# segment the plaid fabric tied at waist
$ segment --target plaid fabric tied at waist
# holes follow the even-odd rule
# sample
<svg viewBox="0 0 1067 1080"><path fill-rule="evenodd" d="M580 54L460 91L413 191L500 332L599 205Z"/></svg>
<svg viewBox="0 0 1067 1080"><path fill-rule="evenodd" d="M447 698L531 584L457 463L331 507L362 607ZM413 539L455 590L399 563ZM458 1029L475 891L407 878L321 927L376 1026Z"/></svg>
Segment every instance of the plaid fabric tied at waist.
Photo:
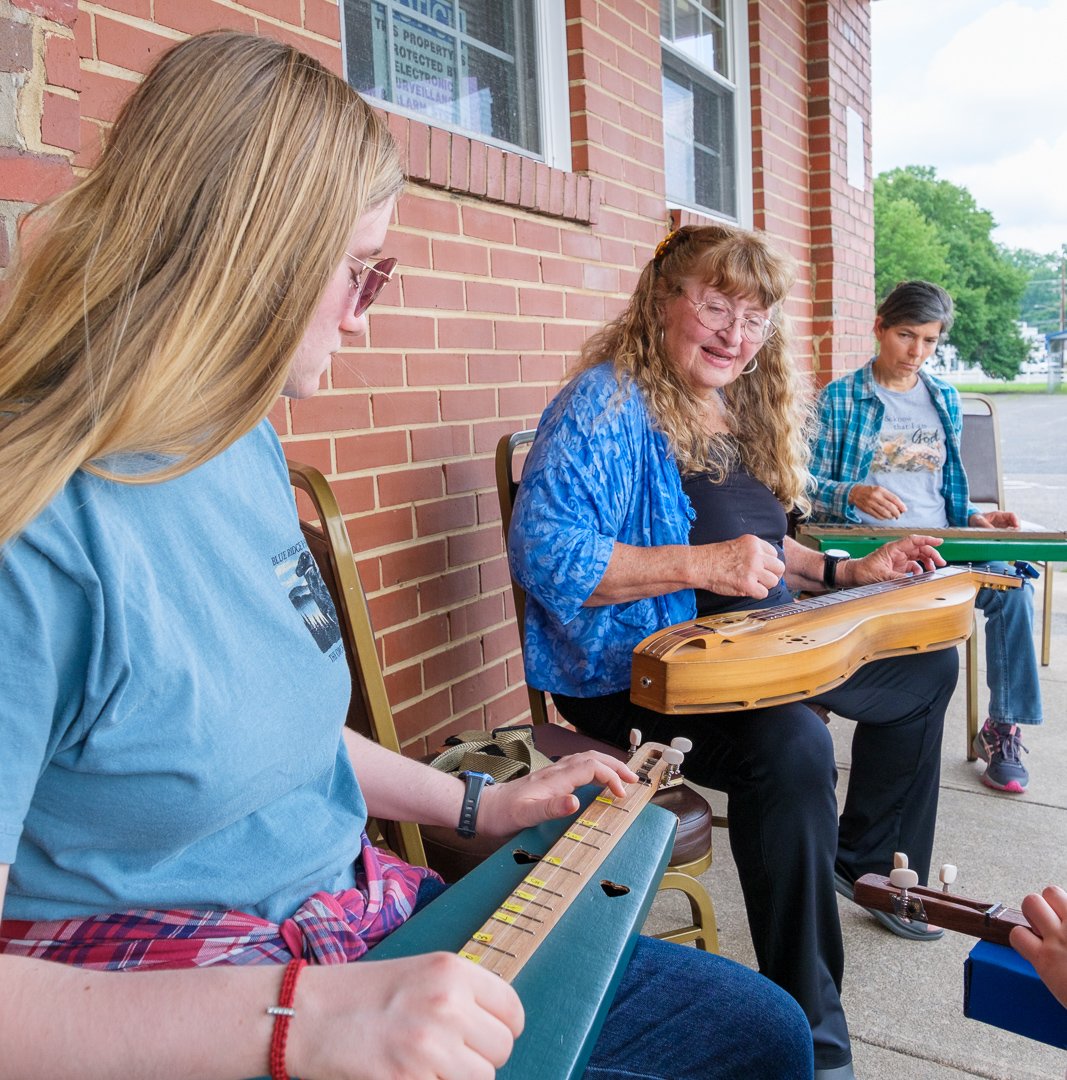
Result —
<svg viewBox="0 0 1067 1080"><path fill-rule="evenodd" d="M238 911L174 910L140 910L53 921L0 921L0 952L51 960L99 970L171 969L226 964L234 965L287 962L298 957L317 964L338 964L357 960L411 916L422 880L438 876L426 868L410 866L391 854L373 847L365 833L355 887L338 893L317 892L304 901L293 916L278 924Z"/></svg>

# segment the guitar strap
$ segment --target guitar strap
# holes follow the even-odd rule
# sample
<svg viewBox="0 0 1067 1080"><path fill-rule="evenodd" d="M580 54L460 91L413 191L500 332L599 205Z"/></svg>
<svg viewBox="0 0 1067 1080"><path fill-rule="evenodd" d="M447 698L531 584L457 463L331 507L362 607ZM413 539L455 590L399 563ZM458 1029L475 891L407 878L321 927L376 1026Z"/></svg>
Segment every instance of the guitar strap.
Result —
<svg viewBox="0 0 1067 1080"><path fill-rule="evenodd" d="M533 742L532 726L526 725L514 727L501 727L490 732L475 730L463 732L446 740L447 747L429 762L434 767L454 775L466 771L487 772L497 784L520 777L551 764L551 759L536 749Z"/></svg>

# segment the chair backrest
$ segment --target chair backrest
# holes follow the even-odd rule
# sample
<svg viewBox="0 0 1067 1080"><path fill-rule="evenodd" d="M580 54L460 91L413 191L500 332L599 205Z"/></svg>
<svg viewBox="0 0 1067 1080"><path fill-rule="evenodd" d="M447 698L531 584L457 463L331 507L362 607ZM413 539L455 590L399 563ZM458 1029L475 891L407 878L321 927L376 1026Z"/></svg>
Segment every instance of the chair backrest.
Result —
<svg viewBox="0 0 1067 1080"><path fill-rule="evenodd" d="M506 547L513 509L521 478L520 453L524 456L534 438L535 432L532 428L501 437L496 450L496 478L504 538ZM548 723L547 701L543 692L527 685L532 721L536 724ZM511 580L520 644L524 646L524 624L525 594L523 588L512 575Z"/></svg>
<svg viewBox="0 0 1067 1080"><path fill-rule="evenodd" d="M400 745L385 688L366 599L357 571L347 529L335 497L325 477L314 467L288 461L291 485L309 497L317 521L301 520L302 532L333 600L352 677L353 690L346 722L349 727L386 748L400 753ZM419 828L415 824L378 821L377 826L389 846L408 863L426 865L426 860Z"/></svg>
<svg viewBox="0 0 1067 1080"><path fill-rule="evenodd" d="M960 395L963 408L963 423L961 439L961 457L968 480L971 502L979 504L990 504L997 508L1004 508L1003 478L1001 469L999 424L994 403L988 396L975 393L964 393Z"/></svg>

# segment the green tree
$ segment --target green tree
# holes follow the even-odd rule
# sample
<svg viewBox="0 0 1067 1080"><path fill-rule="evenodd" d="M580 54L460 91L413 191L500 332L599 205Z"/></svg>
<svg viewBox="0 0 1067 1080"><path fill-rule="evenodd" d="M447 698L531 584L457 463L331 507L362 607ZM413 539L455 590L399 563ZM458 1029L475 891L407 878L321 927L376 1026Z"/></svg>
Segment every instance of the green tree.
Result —
<svg viewBox="0 0 1067 1080"><path fill-rule="evenodd" d="M876 259L876 293L880 301L902 280L921 279L937 282L944 282L949 275L947 245L941 241L936 228L924 218L918 206L908 198L895 199L885 194L885 188L875 184ZM892 237L891 241L883 244L878 240L882 237Z"/></svg>
<svg viewBox="0 0 1067 1080"><path fill-rule="evenodd" d="M1027 274L1027 280L1021 303L1021 319L1046 334L1060 330L1061 280L1061 256L1057 253L1041 254L1025 249L1018 249L1009 252L1012 263Z"/></svg>
<svg viewBox="0 0 1067 1080"><path fill-rule="evenodd" d="M874 186L876 286L879 300L901 279L920 278L938 281L953 297L957 317L949 339L965 363L977 363L988 375L1008 380L1017 375L1028 348L1015 323L1020 317L1020 302L1030 274L1014 264L1008 252L991 239L995 223L990 213L978 207L968 190L939 178L931 167L909 166L879 174Z"/></svg>

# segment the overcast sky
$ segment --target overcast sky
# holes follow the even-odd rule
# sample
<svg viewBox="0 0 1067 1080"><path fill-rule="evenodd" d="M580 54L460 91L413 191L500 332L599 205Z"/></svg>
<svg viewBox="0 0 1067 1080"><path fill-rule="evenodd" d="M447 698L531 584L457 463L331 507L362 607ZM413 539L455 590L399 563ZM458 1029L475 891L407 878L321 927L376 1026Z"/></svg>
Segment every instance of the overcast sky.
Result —
<svg viewBox="0 0 1067 1080"><path fill-rule="evenodd" d="M967 188L980 207L991 212L998 226L993 239L1008 246L1052 253L1067 243L1067 0L877 0L872 4L873 80L873 161L875 173L903 165L932 165L940 177Z"/></svg>

